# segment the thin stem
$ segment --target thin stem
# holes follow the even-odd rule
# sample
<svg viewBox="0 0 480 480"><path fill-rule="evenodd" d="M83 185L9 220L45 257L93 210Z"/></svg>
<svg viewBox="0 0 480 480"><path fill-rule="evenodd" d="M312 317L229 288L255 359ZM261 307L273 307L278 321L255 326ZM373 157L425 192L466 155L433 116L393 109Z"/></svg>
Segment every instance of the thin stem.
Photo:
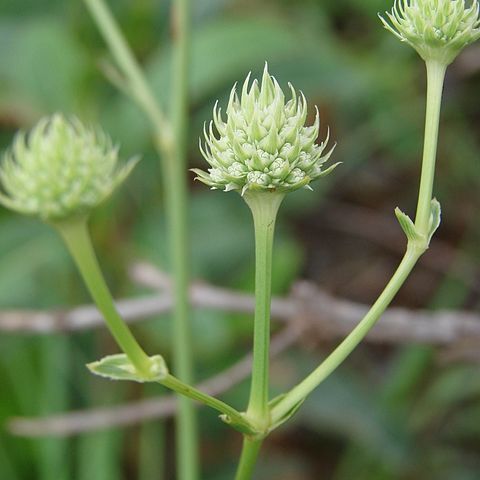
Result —
<svg viewBox="0 0 480 480"><path fill-rule="evenodd" d="M128 357L139 373L148 374L150 370L150 359L142 349L126 324L117 311L113 299L102 274L93 248L85 219L78 219L55 224L76 264L82 276L87 288L99 310L102 314L110 331L120 348Z"/></svg>
<svg viewBox="0 0 480 480"><path fill-rule="evenodd" d="M244 198L251 210L254 222L255 236L255 301L254 334L252 376L249 401L246 416L260 426L260 431L267 431L270 424L269 397L269 365L270 331L271 288L272 266L272 253L276 216L285 194L269 192L246 192ZM261 439L244 436L241 456L235 480L249 480L252 476L255 465L262 443Z"/></svg>
<svg viewBox="0 0 480 480"><path fill-rule="evenodd" d="M166 195L167 222L174 277L173 360L174 373L183 381L191 384L194 380L192 337L188 296L189 272L189 260L187 217L187 183L186 179L187 163L187 141L189 96L188 87L190 55L190 0L175 0L172 9L172 25L174 53L172 113L173 135L175 148L167 155L163 156L164 180L164 187ZM179 400L179 410L176 418L177 426L176 448L177 460L177 475L180 480L195 480L199 478L198 437L195 407L188 398L181 396Z"/></svg>
<svg viewBox="0 0 480 480"><path fill-rule="evenodd" d="M426 62L427 76L427 99L425 128L424 147L420 185L415 224L419 232L427 234L429 225L435 168L438 139L440 113L444 80L446 71L446 66L435 61Z"/></svg>
<svg viewBox="0 0 480 480"><path fill-rule="evenodd" d="M262 440L253 440L245 436L244 435L242 452L237 471L236 473L235 480L250 480L252 477L254 469L260 450L262 444Z"/></svg>
<svg viewBox="0 0 480 480"><path fill-rule="evenodd" d="M84 0L93 18L97 24L98 28L109 48L127 84L127 89L134 99L147 115L154 126L157 133L158 138L163 150L167 150L171 148L171 140L170 127L144 75L140 66L104 0Z"/></svg>
<svg viewBox="0 0 480 480"><path fill-rule="evenodd" d="M295 387L273 408L271 413L272 423L277 422L309 394L339 366L360 342L376 323L405 281L418 260L429 244L416 244L412 242L407 246L407 251L395 273L378 299L360 323L326 359L321 365L299 384ZM439 123L443 87L446 69L445 65L434 61L426 62L427 72L427 100L425 130L424 150L422 164L422 169L415 224L417 232L428 242L430 224L431 206L438 139Z"/></svg>
<svg viewBox="0 0 480 480"><path fill-rule="evenodd" d="M272 253L276 216L284 195L277 193L251 193L247 192L244 197L252 212L255 232L255 303L253 359L253 367L249 402L246 414L257 423L267 428L269 424L269 361L270 327L271 287L272 265Z"/></svg>
<svg viewBox="0 0 480 480"><path fill-rule="evenodd" d="M145 112L153 126L156 145L162 159L169 239L174 275L174 370L181 379L190 383L193 379L193 365L187 289L188 285L187 223L186 205L187 191L185 174L186 168L186 133L188 125L188 73L190 42L190 0L175 0L172 12L175 49L174 56L172 122L173 126L165 119L162 111L149 86L141 69L116 22L103 0L85 0L88 7L112 53L127 83L127 89L137 103ZM182 480L196 480L198 475L197 432L194 409L188 399L180 398L179 402L177 446L178 464L178 477Z"/></svg>
<svg viewBox="0 0 480 480"><path fill-rule="evenodd" d="M247 417L226 403L199 390L183 382L177 378L169 374L166 379L159 382L166 387L178 393L183 397L198 401L208 406L226 416L225 420L245 432L252 435L258 433L257 428L251 423Z"/></svg>
<svg viewBox="0 0 480 480"><path fill-rule="evenodd" d="M377 300L365 316L357 326L324 361L309 375L304 380L291 390L286 395L271 411L272 424L278 422L301 401L305 398L324 380L340 365L362 340L378 320L390 303L407 278L423 251L413 248L407 248L407 251L395 273Z"/></svg>

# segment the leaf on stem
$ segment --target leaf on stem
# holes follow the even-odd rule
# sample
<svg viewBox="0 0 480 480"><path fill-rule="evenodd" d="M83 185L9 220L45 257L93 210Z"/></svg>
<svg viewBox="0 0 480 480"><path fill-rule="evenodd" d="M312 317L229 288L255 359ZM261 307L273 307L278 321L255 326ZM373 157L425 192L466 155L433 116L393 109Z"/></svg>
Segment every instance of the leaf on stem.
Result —
<svg viewBox="0 0 480 480"><path fill-rule="evenodd" d="M441 205L435 197L431 202L431 211L429 224L428 243L430 241L436 231L439 227L441 222Z"/></svg>
<svg viewBox="0 0 480 480"><path fill-rule="evenodd" d="M165 362L162 356L158 355L150 357L150 364L149 373L146 375L137 371L129 359L125 354L117 354L104 357L98 361L87 364L87 368L96 375L114 380L125 380L134 381L142 383L147 382L159 382L165 379L169 373Z"/></svg>
<svg viewBox="0 0 480 480"><path fill-rule="evenodd" d="M399 222L402 229L406 235L409 242L416 242L422 240L422 236L417 230L414 223L407 214L406 214L397 207L395 210L395 214Z"/></svg>

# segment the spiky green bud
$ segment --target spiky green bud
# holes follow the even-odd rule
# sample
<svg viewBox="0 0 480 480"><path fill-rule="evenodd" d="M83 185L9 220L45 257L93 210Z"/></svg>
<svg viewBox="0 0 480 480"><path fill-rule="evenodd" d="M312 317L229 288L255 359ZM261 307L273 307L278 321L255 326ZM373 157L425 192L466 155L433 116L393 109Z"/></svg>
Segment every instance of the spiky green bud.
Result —
<svg viewBox="0 0 480 480"><path fill-rule="evenodd" d="M43 118L28 134L22 132L18 133L10 150L5 154L0 170L0 179L4 192L0 194L0 203L7 207L20 213L35 216L47 221L58 221L78 215L85 215L110 195L115 188L129 175L136 162L131 160L123 167L117 170L118 150L107 135L101 131L85 127L78 119L72 118L68 120L58 113L50 117Z"/></svg>
<svg viewBox="0 0 480 480"><path fill-rule="evenodd" d="M307 115L307 103L303 94L298 95L294 88L290 85L291 98L286 102L284 93L275 78L269 75L266 65L261 84L255 79L250 86L250 73L246 78L239 98L234 85L226 111L226 122L222 118L221 110L216 103L213 112L213 119L208 128L204 127L205 145L200 147L203 155L211 167L206 171L194 169L198 179L214 189L235 190L244 194L247 190L256 191L271 191L286 192L309 186L312 181L331 172L336 164L324 170L323 166L332 154L333 148L324 154L328 142L328 138L319 144L316 143L319 132L319 114L317 109L316 118L313 126L305 126Z"/></svg>
<svg viewBox="0 0 480 480"><path fill-rule="evenodd" d="M391 12L385 12L390 22L380 16L385 27L402 41L410 44L425 61L437 61L448 66L466 46L480 38L480 29L479 6L478 0L474 0L468 3L463 0L395 0L394 6Z"/></svg>

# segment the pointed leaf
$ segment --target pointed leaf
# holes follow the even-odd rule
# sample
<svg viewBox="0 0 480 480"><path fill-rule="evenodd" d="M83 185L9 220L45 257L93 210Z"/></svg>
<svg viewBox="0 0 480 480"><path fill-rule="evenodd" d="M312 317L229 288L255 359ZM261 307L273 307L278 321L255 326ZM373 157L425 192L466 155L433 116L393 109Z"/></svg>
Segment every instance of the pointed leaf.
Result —
<svg viewBox="0 0 480 480"><path fill-rule="evenodd" d="M428 243L430 241L436 231L439 227L441 222L441 206L439 202L434 198L431 203L431 213L429 227Z"/></svg>
<svg viewBox="0 0 480 480"><path fill-rule="evenodd" d="M417 231L415 226L413 222L408 215L407 215L397 207L395 210L395 214L399 222L402 229L406 235L408 241L416 241L421 239L421 235Z"/></svg>
<svg viewBox="0 0 480 480"><path fill-rule="evenodd" d="M104 357L98 361L87 364L87 368L93 373L102 377L108 378L112 380L128 380L142 383L147 382L159 382L165 379L168 374L168 370L164 360L160 355L150 357L151 365L149 375L145 375L138 372L125 354L117 354Z"/></svg>

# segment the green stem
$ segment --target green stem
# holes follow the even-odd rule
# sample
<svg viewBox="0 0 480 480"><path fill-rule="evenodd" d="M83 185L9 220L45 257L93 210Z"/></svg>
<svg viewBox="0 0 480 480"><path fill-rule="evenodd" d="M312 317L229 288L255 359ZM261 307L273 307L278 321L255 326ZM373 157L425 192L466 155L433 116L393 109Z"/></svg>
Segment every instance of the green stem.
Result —
<svg viewBox="0 0 480 480"><path fill-rule="evenodd" d="M175 299L174 318L174 367L176 374L186 382L191 382L193 378L193 366L188 301L187 215L186 210L187 187L185 175L186 167L186 134L188 123L188 73L190 42L190 0L175 0L173 7L173 28L175 45L173 83L172 128L165 118L152 92L138 63L107 6L103 0L85 0L88 7L113 55L133 98L144 111L151 121L154 131L156 145L162 158L164 186L165 191L169 241L173 266ZM178 458L178 477L182 480L196 480L198 475L197 432L194 409L188 399L181 397L178 418L177 452Z"/></svg>
<svg viewBox="0 0 480 480"><path fill-rule="evenodd" d="M187 397L190 399L198 401L211 408L218 411L225 416L224 420L228 423L233 425L237 428L250 435L258 434L258 430L254 424L243 414L224 402L201 391L183 382L177 378L169 374L166 379L162 380L160 383L166 387L176 392L182 396L179 398Z"/></svg>
<svg viewBox="0 0 480 480"><path fill-rule="evenodd" d="M138 343L116 309L113 299L107 286L99 266L88 231L86 219L77 219L55 224L75 262L92 297L103 316L110 331L120 348L128 357L139 373L148 375L150 368L150 360Z"/></svg>
<svg viewBox="0 0 480 480"><path fill-rule="evenodd" d="M329 356L325 359L323 363L299 384L290 391L271 411L272 423L277 422L309 394L339 366L373 327L392 300L405 281L418 260L428 246L432 197L439 127L439 122L444 79L447 66L437 62L427 62L427 101L423 160L415 224L416 230L424 240L418 242L409 242L406 253L395 273L380 296L359 324Z"/></svg>
<svg viewBox="0 0 480 480"><path fill-rule="evenodd" d="M285 194L266 192L246 192L244 198L251 210L254 222L255 236L255 302L253 360L250 394L246 415L250 419L264 431L268 429L270 423L269 400L269 363L270 329L271 288L272 266L272 253L275 225L277 213ZM236 480L246 480L251 478L261 445L261 440L253 439L244 435L242 452L236 476Z"/></svg>
<svg viewBox="0 0 480 480"><path fill-rule="evenodd" d="M242 452L238 467L235 478L235 480L250 480L252 477L254 469L260 450L262 444L262 440L252 440L245 436L243 441L243 445Z"/></svg>
<svg viewBox="0 0 480 480"><path fill-rule="evenodd" d="M267 192L263 193L257 192L253 193L247 192L244 198L251 210L253 216L255 233L255 302L253 361L252 377L249 402L246 414L259 425L263 425L268 429L269 421L269 362L270 328L271 287L272 265L272 251L276 217L280 205L284 197L283 194Z"/></svg>
<svg viewBox="0 0 480 480"><path fill-rule="evenodd" d="M189 272L189 260L187 217L187 173L188 115L189 95L188 88L190 54L190 0L175 0L172 12L172 25L174 48L172 115L173 135L175 148L168 154L163 157L164 181L169 239L174 277L173 357L173 367L176 375L184 382L192 384L194 380L192 337L188 296ZM179 411L176 419L177 425L176 449L177 461L177 475L180 480L195 480L199 478L198 437L196 417L193 403L182 395L179 399Z"/></svg>
<svg viewBox="0 0 480 480"><path fill-rule="evenodd" d="M438 139L440 113L444 80L447 66L435 61L426 62L427 76L427 100L425 130L423 159L416 218L415 223L418 230L423 233L428 232L431 208L431 201L432 197Z"/></svg>
<svg viewBox="0 0 480 480"><path fill-rule="evenodd" d="M162 148L166 150L170 148L171 144L171 140L170 127L162 112L154 95L133 53L104 0L84 0L93 18L97 24L98 28L109 48L122 74L127 85L127 89L138 104L144 111L154 126L156 131L161 133L160 137Z"/></svg>
<svg viewBox="0 0 480 480"><path fill-rule="evenodd" d="M415 248L407 248L407 251L395 273L377 300L365 316L357 326L329 356L309 375L300 383L286 394L286 396L271 410L272 423L278 422L301 401L305 398L324 380L340 365L362 340L379 319L407 278L423 251Z"/></svg>

